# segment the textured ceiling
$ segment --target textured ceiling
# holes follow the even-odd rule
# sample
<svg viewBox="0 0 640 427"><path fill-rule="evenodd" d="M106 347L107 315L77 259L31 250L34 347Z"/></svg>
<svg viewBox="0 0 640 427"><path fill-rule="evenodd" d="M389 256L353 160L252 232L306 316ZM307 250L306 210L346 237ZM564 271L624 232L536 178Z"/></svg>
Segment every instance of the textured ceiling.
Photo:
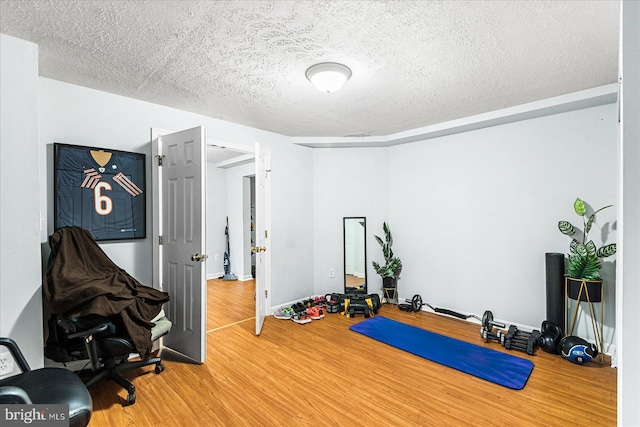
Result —
<svg viewBox="0 0 640 427"><path fill-rule="evenodd" d="M291 136L385 135L617 82L619 1L178 1L0 1L0 32L39 44L41 76L194 112ZM338 61L352 68L353 76L340 91L329 95L316 90L305 78L305 70L316 62Z"/></svg>
<svg viewBox="0 0 640 427"><path fill-rule="evenodd" d="M256 155L252 154L249 154L245 151L239 151L222 146L208 144L206 152L208 163L213 163L216 167L227 168L254 161Z"/></svg>

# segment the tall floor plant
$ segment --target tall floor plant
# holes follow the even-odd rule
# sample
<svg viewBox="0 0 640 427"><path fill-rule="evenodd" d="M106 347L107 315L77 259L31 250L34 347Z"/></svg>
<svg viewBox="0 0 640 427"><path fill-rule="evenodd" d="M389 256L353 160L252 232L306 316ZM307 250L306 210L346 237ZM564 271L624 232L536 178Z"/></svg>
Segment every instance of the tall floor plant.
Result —
<svg viewBox="0 0 640 427"><path fill-rule="evenodd" d="M381 246L385 262L385 264L381 265L375 261L373 261L374 270L382 277L384 283L386 279L393 279L394 283L400 276L402 269L402 263L399 257L395 256L392 249L393 242L393 238L388 224L384 221L383 226L385 237L384 241L381 237L374 235L374 236L379 245Z"/></svg>

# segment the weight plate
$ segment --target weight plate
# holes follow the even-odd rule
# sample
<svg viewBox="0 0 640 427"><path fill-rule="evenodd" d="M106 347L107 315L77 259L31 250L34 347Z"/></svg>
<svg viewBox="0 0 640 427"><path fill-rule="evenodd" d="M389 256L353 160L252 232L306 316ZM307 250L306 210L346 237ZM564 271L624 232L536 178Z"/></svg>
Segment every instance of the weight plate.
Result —
<svg viewBox="0 0 640 427"><path fill-rule="evenodd" d="M488 330L492 327L493 318L494 320L493 315L491 311L488 310L484 312L482 319L482 327Z"/></svg>

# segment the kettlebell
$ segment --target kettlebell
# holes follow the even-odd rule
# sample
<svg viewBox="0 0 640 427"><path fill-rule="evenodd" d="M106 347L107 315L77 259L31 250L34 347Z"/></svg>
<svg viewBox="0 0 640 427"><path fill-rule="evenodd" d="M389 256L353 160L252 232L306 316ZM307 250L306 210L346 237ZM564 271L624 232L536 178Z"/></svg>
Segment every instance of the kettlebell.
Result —
<svg viewBox="0 0 640 427"><path fill-rule="evenodd" d="M544 320L542 324L540 336L538 338L538 345L546 352L554 354L559 354L559 344L561 340L563 335L562 330L559 326L549 321Z"/></svg>

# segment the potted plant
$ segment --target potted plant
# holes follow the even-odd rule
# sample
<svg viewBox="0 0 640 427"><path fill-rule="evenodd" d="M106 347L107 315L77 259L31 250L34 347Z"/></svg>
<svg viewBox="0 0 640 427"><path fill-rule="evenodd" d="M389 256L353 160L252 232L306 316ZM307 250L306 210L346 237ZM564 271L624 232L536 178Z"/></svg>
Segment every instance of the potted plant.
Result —
<svg viewBox="0 0 640 427"><path fill-rule="evenodd" d="M381 246L385 262L382 266L373 260L373 265L375 272L381 276L383 281L383 289L396 288L398 279L402 270L402 264L400 258L394 256L392 249L393 239L388 225L385 221L383 224L383 230L385 234L385 240L383 241L379 236L375 235L374 236L376 240Z"/></svg>
<svg viewBox="0 0 640 427"><path fill-rule="evenodd" d="M574 236L578 230L582 235L581 242L574 237L570 243L569 263L566 274L569 286L568 293L570 298L578 300L578 294L581 301L587 301L587 293L591 302L601 302L602 279L600 273L601 264L599 259L610 256L616 253L616 244L614 243L603 246L598 249L593 241L588 239L588 234L591 229L597 213L613 205L609 205L595 211L587 217L587 204L578 197L574 203L574 210L583 220L583 231L576 229L569 221L559 221L558 228L564 235ZM584 283L587 287L587 292L580 292Z"/></svg>

